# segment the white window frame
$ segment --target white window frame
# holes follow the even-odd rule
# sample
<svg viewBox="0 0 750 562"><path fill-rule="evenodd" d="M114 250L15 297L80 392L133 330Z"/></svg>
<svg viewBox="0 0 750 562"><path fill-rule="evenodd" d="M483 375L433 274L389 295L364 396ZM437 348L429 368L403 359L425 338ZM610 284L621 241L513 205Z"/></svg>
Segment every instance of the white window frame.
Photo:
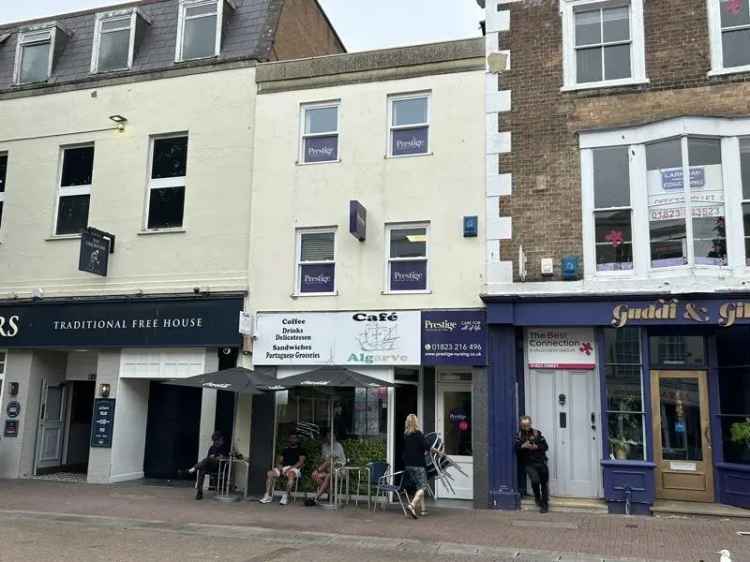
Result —
<svg viewBox="0 0 750 562"><path fill-rule="evenodd" d="M312 165L336 163L341 161L341 100L332 100L330 101L304 103L300 105L300 119L299 128L300 132L299 141L298 165ZM337 159L329 160L318 162L307 162L305 158L305 140L309 138L334 136L335 134L337 138ZM309 110L331 108L334 107L337 109L337 130L320 133L305 133L306 117L306 112Z"/></svg>
<svg viewBox="0 0 750 562"><path fill-rule="evenodd" d="M429 155L433 153L431 129L432 93L430 90L410 93L400 94L392 94L388 96L388 104L387 117L388 121L387 148L387 158L402 158L419 157ZM419 127L427 127L428 150L424 153L397 155L393 154L393 131L397 130L418 128ZM396 126L393 125L393 113L394 102L412 99L420 99L425 98L427 103L426 112L427 122Z"/></svg>
<svg viewBox="0 0 750 562"><path fill-rule="evenodd" d="M196 60L201 60L219 56L221 52L223 23L225 10L226 6L232 9L236 9L235 3L231 0L180 0L179 7L177 36L175 58L175 62L182 62ZM188 9L205 6L216 6L216 32L214 54L203 57L184 59L183 54L184 49L185 29L187 20L205 17L213 17L213 14L205 14L198 16L189 17L186 15Z"/></svg>
<svg viewBox="0 0 750 562"><path fill-rule="evenodd" d="M585 89L606 88L650 83L646 75L643 0L560 0L560 12L562 23L563 61L563 85L560 91L569 91ZM575 31L575 10L581 7L602 8L622 6L629 3L629 13L631 56L631 74L629 78L580 83L577 82L577 69Z"/></svg>
<svg viewBox="0 0 750 562"><path fill-rule="evenodd" d="M585 279L639 278L663 279L681 272L707 277L722 277L730 271L745 276L750 270L746 263L742 209L742 185L740 164L739 137L750 137L750 118L732 119L726 118L688 117L669 120L637 127L594 132L584 132L580 134L582 196L582 221ZM646 161L646 144L678 137L718 137L721 142L727 252L727 266L694 264L693 255L692 220L686 220L688 243L688 265L655 268L651 266ZM630 154L630 178L632 215L633 271L596 271L594 205L593 149L628 145ZM683 177L689 177L686 142L683 147ZM693 217L686 197L686 217Z"/></svg>
<svg viewBox="0 0 750 562"><path fill-rule="evenodd" d="M146 233L167 232L183 232L186 228L186 215L185 211L188 191L187 176L154 179L152 176L153 172L153 164L155 145L156 141L173 138L187 138L188 152L188 156L190 153L190 137L188 132L179 132L167 134L152 135L149 140L149 153L147 173L147 185L145 203L145 212L143 222L143 228L142 232ZM183 187L185 191L183 203L183 216L182 225L178 227L149 228L148 224L149 220L151 192L153 189L168 188L178 188ZM187 156L186 158L185 169L187 175L188 168Z"/></svg>
<svg viewBox="0 0 750 562"><path fill-rule="evenodd" d="M384 288L383 294L426 294L431 293L431 230L429 221L422 221L418 222L389 223L385 225L385 265ZM390 279L391 281L391 263L405 261L426 261L426 278L425 289L419 290L391 290ZM413 258L392 258L390 254L391 248L391 235L394 230L413 229L415 228L424 228L426 237L425 252L425 256Z"/></svg>
<svg viewBox="0 0 750 562"><path fill-rule="evenodd" d="M742 66L732 67L724 67L724 58L722 36L723 32L721 22L720 0L707 0L708 22L710 42L711 62L711 69L708 73L708 76L716 76L746 72L750 72L750 64ZM743 26L736 29L742 29L747 26Z"/></svg>
<svg viewBox="0 0 750 562"><path fill-rule="evenodd" d="M139 18L148 23L150 22L135 8L129 9L110 11L97 14L96 19L91 65L91 74L102 72L116 72L131 69L133 65L138 24ZM122 20L124 26L116 31L119 31L126 29L130 30L129 43L129 48L127 62L127 66L122 68L105 70L100 71L98 67L101 48L101 44L102 34L115 31L111 30L107 32L102 31L103 24Z"/></svg>
<svg viewBox="0 0 750 562"><path fill-rule="evenodd" d="M312 227L310 228L296 228L295 233L295 289L293 294L298 297L319 296L334 296L338 294L338 276L336 271L337 243L337 227ZM329 292L301 292L301 274L303 265L325 265L328 264L334 264L334 282L333 291ZM333 260L301 261L302 236L306 234L322 234L325 233L334 233L333 242Z"/></svg>
<svg viewBox="0 0 750 562"><path fill-rule="evenodd" d="M52 230L52 238L79 238L82 234L58 234L57 229L60 207L60 202L63 197L72 196L87 195L91 198L92 189L94 182L94 167L96 155L95 143L90 142L61 146L60 151L58 171L57 189ZM88 185L74 186L63 187L61 184L64 164L65 152L72 149L86 148L90 147L94 148L94 158L92 161L92 183ZM91 209L90 204L92 199L89 199L89 215Z"/></svg>
<svg viewBox="0 0 750 562"><path fill-rule="evenodd" d="M744 249L745 245L745 238L750 238L750 231L744 231L744 206L746 205L750 206L750 198L744 199L744 192L741 175L742 171L741 162L741 156L740 159L740 170L739 168L740 176L740 204L741 208L740 210L741 216L740 218L742 225L744 235L742 241ZM744 140L750 143L750 134L739 137L737 147L740 151L742 141ZM750 259L750 252L746 251L745 262L749 267L748 262Z"/></svg>
<svg viewBox="0 0 750 562"><path fill-rule="evenodd" d="M63 32L58 24L51 22L30 27L19 30L16 47L14 70L13 81L15 85L21 85L38 83L42 83L48 81L52 75L55 51L55 47L58 38L58 34ZM23 53L25 47L45 44L49 44L47 76L45 80L39 81L22 81L21 77Z"/></svg>

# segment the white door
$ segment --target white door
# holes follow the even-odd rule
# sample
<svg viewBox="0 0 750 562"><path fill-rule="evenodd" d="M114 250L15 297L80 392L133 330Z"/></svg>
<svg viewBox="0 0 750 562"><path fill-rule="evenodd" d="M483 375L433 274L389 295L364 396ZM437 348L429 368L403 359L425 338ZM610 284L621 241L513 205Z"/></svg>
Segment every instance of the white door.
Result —
<svg viewBox="0 0 750 562"><path fill-rule="evenodd" d="M549 446L550 493L555 497L600 497L600 443L599 439L600 423L598 385L595 369L585 371L532 369L529 373L526 398L527 410L537 428L545 435Z"/></svg>
<svg viewBox="0 0 750 562"><path fill-rule="evenodd" d="M61 384L54 386L50 385L43 381L42 388L39 426L36 470L44 469L61 466L62 464L65 429L65 385Z"/></svg>
<svg viewBox="0 0 750 562"><path fill-rule="evenodd" d="M440 482L436 482L436 497L443 499L474 499L473 484L472 422L472 387L470 382L438 382L436 427L444 440L446 453L459 465L465 474L461 474L458 470L452 469L447 470L453 478L450 483L453 490ZM446 376L455 379L456 375ZM472 374L468 373L469 381Z"/></svg>

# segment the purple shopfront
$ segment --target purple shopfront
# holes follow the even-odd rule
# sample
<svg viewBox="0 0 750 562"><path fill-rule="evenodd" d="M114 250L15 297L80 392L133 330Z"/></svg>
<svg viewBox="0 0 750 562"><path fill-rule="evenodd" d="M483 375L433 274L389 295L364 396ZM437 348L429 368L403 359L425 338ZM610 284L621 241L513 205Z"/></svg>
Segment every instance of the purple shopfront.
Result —
<svg viewBox="0 0 750 562"><path fill-rule="evenodd" d="M750 294L723 294L719 296L694 295L599 297L486 297L489 334L489 474L490 506L499 509L518 509L524 482L518 475L512 441L519 414L531 414L549 441L552 495L606 499L611 513L649 514L653 505L662 500L712 502L750 508Z"/></svg>

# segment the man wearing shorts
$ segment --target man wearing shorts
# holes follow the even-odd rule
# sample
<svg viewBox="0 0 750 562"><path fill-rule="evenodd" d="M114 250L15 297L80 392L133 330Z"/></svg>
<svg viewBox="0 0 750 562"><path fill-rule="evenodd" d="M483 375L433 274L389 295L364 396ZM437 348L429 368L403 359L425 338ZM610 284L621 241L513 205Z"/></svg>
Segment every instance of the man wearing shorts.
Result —
<svg viewBox="0 0 750 562"><path fill-rule="evenodd" d="M298 436L295 434L290 434L288 441L288 445L277 459L277 465L267 472L266 492L260 502L265 504L273 502L273 490L276 479L283 476L287 479L287 488L279 503L282 505L287 505L289 500L289 494L294 488L296 480L301 477L301 470L304 465L305 457L299 446Z"/></svg>

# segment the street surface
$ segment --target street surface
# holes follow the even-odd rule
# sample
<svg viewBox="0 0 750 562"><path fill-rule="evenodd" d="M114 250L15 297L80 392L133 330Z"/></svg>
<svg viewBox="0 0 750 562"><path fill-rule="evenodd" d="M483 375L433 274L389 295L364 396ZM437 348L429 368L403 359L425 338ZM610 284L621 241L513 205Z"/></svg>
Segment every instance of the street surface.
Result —
<svg viewBox="0 0 750 562"><path fill-rule="evenodd" d="M18 480L0 482L0 561L48 562L87 561L147 562L151 561L220 560L246 562L399 561L424 562L547 561L718 562L716 551L726 547L733 552L733 562L750 561L750 537L739 537L736 532L750 530L750 520L666 519L571 513L506 513L483 510L433 509L428 517L415 521L405 519L396 508L376 513L351 507L333 513L296 504L284 507L241 502L227 505L214 501L209 494L203 502L192 500L192 489L127 484L108 486Z"/></svg>

